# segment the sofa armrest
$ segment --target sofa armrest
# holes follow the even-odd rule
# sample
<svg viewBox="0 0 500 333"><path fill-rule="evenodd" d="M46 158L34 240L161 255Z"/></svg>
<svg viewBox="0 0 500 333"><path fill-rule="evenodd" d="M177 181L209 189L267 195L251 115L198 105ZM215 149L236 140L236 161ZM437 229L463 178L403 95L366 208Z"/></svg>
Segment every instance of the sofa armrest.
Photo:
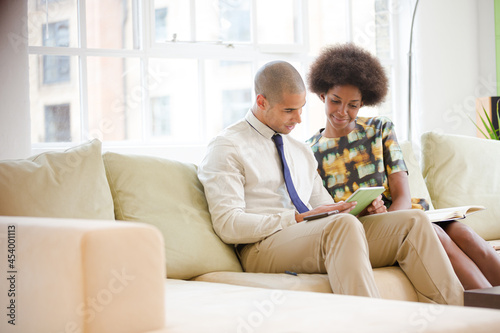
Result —
<svg viewBox="0 0 500 333"><path fill-rule="evenodd" d="M143 224L127 222L0 216L0 267L3 281L7 275L8 283L1 282L0 298L3 311L0 332L10 327L19 332L142 332L161 329L165 326L164 309L164 294L165 268L162 237L155 228Z"/></svg>

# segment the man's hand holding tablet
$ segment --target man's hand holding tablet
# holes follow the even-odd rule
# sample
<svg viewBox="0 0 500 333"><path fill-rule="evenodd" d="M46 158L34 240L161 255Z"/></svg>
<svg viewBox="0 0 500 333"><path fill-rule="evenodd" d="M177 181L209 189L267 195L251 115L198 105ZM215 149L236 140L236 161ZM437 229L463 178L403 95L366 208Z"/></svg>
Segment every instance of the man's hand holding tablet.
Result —
<svg viewBox="0 0 500 333"><path fill-rule="evenodd" d="M338 214L339 212L339 210L332 210L334 211L330 211L322 213L311 215L304 217L304 221L305 220L309 221L326 217L331 215Z"/></svg>
<svg viewBox="0 0 500 333"><path fill-rule="evenodd" d="M305 221L309 221L340 213L349 213L356 206L356 202L346 202L342 201L332 204L319 206L307 212L300 214L296 214L296 221L299 222Z"/></svg>
<svg viewBox="0 0 500 333"><path fill-rule="evenodd" d="M385 190L381 185L377 187L370 187L360 188L353 193L345 202L339 202L335 204L331 205L331 210L325 210L325 206L319 207L307 213L312 213L316 210L321 209L319 213L303 216L301 220L297 219L298 222L305 221L310 221L326 217L332 215L340 213L349 213L353 215L358 215L367 207Z"/></svg>

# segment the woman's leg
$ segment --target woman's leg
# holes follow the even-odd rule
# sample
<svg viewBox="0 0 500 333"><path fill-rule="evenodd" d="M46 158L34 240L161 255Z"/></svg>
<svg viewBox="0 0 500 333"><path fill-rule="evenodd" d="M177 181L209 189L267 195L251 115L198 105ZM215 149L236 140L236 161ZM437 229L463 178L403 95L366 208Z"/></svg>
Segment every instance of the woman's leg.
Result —
<svg viewBox="0 0 500 333"><path fill-rule="evenodd" d="M432 222L437 235L443 246L449 258L455 272L465 290L485 288L492 286L475 263L467 254L463 252L460 248L445 231L449 224L443 225L444 229Z"/></svg>
<svg viewBox="0 0 500 333"><path fill-rule="evenodd" d="M489 244L470 227L467 225L458 221L454 221L445 226L444 230L450 237L477 266L492 286L496 286L500 285L500 257L490 244Z"/></svg>

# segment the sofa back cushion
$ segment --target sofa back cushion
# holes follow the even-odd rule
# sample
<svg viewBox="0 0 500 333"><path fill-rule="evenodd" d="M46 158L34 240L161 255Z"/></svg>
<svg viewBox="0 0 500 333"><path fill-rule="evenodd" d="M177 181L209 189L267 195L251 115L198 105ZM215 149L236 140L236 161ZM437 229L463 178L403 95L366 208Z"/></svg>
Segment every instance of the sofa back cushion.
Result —
<svg viewBox="0 0 500 333"><path fill-rule="evenodd" d="M167 274L168 278L188 279L208 272L219 271L242 271L241 267L232 246L223 243L215 233L213 229L203 188L197 177L197 170L195 165L156 157L132 155L125 155L108 152L103 155L106 172L111 189L115 206L115 215L118 220L136 221L151 224L157 227L163 235L165 242L165 251Z"/></svg>
<svg viewBox="0 0 500 333"><path fill-rule="evenodd" d="M63 152L47 152L22 160L9 160L0 162L0 215L15 216L52 217L114 220L113 202L107 180L101 155L101 142L97 139L69 149Z"/></svg>
<svg viewBox="0 0 500 333"><path fill-rule="evenodd" d="M488 240L500 238L500 174L497 169L500 164L500 142L496 141L472 137L429 132L422 135L422 167L425 180L435 208L442 208L458 206L475 205L486 206L486 210L469 216L462 221L472 227L479 235Z"/></svg>

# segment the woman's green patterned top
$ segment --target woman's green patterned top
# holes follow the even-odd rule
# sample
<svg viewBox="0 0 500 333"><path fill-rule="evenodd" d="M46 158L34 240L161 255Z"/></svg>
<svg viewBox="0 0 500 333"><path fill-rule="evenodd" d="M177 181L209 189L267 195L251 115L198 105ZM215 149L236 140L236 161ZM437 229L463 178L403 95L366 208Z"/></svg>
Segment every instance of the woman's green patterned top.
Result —
<svg viewBox="0 0 500 333"><path fill-rule="evenodd" d="M322 136L323 128L306 142L310 145L318 163L318 171L323 180L324 185L336 202L347 199L358 187L379 186L384 186L386 190L383 194L384 201L388 207L392 201L388 185L388 175L398 172L407 172L407 168L403 158L402 152L397 140L393 124L387 117L375 117L371 118L357 117L354 130L346 136L335 138L326 138ZM426 203L418 199L412 199L414 208L425 209Z"/></svg>

